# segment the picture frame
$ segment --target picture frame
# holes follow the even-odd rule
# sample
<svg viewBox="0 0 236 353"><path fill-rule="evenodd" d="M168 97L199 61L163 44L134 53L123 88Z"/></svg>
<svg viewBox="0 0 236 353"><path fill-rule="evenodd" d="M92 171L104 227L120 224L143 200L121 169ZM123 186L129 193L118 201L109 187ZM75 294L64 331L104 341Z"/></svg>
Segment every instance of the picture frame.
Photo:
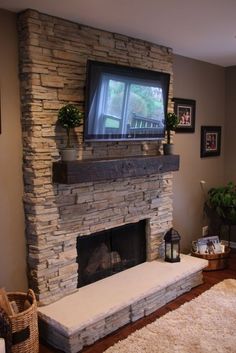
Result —
<svg viewBox="0 0 236 353"><path fill-rule="evenodd" d="M176 128L176 132L185 133L194 133L195 131L195 119L196 105L196 101L191 99L173 98L174 104L174 111L176 115L180 118L180 122Z"/></svg>
<svg viewBox="0 0 236 353"><path fill-rule="evenodd" d="M201 149L200 154L201 158L208 157L216 156L220 156L221 150L221 126L201 126Z"/></svg>
<svg viewBox="0 0 236 353"><path fill-rule="evenodd" d="M222 251L221 245L218 236L211 236L207 237L199 238L197 241L197 249L198 253L203 254L214 254L221 253Z"/></svg>

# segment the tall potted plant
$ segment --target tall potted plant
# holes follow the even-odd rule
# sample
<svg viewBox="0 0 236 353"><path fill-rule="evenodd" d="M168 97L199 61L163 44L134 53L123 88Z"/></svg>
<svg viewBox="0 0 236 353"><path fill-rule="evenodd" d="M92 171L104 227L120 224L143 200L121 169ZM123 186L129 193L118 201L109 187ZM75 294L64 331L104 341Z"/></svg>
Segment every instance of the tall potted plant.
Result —
<svg viewBox="0 0 236 353"><path fill-rule="evenodd" d="M75 105L71 104L67 104L60 109L58 113L58 124L63 127L66 131L67 138L66 145L61 151L62 160L67 161L75 160L76 158L76 150L72 144L71 143L71 130L76 127L82 125L82 121L84 114L84 113L79 110Z"/></svg>
<svg viewBox="0 0 236 353"><path fill-rule="evenodd" d="M206 206L210 209L216 212L216 213L223 221L227 223L236 224L236 186L233 182L229 182L228 184L222 187L212 188L208 191L208 199L206 202Z"/></svg>
<svg viewBox="0 0 236 353"><path fill-rule="evenodd" d="M165 155L168 155L173 154L173 143L171 143L171 131L175 131L178 125L180 120L178 116L174 113L170 113L170 111L167 115L166 123L166 127L167 143L163 144L163 150Z"/></svg>
<svg viewBox="0 0 236 353"><path fill-rule="evenodd" d="M228 238L228 246L230 246L231 230L231 226L236 224L236 184L232 182L228 182L226 185L218 187L212 188L208 191L207 197L204 206L204 211L208 219L209 234L220 234L222 239Z"/></svg>

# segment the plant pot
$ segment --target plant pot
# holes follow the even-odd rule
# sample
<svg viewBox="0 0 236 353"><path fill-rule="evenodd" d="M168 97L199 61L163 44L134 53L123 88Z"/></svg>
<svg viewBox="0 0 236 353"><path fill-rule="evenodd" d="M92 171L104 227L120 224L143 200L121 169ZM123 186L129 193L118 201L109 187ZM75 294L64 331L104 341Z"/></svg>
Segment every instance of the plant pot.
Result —
<svg viewBox="0 0 236 353"><path fill-rule="evenodd" d="M163 151L164 155L173 155L174 153L174 146L173 144L169 144L165 143L167 144L163 144Z"/></svg>
<svg viewBox="0 0 236 353"><path fill-rule="evenodd" d="M77 156L77 152L75 148L65 148L60 151L62 161L72 161L78 159L76 158Z"/></svg>

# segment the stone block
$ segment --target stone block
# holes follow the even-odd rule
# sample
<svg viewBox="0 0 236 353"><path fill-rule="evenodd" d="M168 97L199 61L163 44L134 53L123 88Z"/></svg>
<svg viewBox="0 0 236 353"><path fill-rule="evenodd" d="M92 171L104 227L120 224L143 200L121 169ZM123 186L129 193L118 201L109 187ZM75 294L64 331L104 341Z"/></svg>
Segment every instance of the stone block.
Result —
<svg viewBox="0 0 236 353"><path fill-rule="evenodd" d="M77 273L78 268L78 264L75 263L59 268L59 275L63 275L67 274L70 275L72 273Z"/></svg>

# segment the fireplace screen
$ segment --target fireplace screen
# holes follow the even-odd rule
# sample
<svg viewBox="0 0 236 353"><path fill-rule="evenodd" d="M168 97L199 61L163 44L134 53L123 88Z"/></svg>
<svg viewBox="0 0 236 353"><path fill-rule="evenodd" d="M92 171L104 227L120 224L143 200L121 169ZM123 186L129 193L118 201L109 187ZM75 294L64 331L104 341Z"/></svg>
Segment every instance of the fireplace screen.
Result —
<svg viewBox="0 0 236 353"><path fill-rule="evenodd" d="M134 224L130 224L108 230L77 238L77 248L79 269L78 272L78 287L81 287L134 266L146 261L146 246L145 225L145 221L141 221Z"/></svg>

